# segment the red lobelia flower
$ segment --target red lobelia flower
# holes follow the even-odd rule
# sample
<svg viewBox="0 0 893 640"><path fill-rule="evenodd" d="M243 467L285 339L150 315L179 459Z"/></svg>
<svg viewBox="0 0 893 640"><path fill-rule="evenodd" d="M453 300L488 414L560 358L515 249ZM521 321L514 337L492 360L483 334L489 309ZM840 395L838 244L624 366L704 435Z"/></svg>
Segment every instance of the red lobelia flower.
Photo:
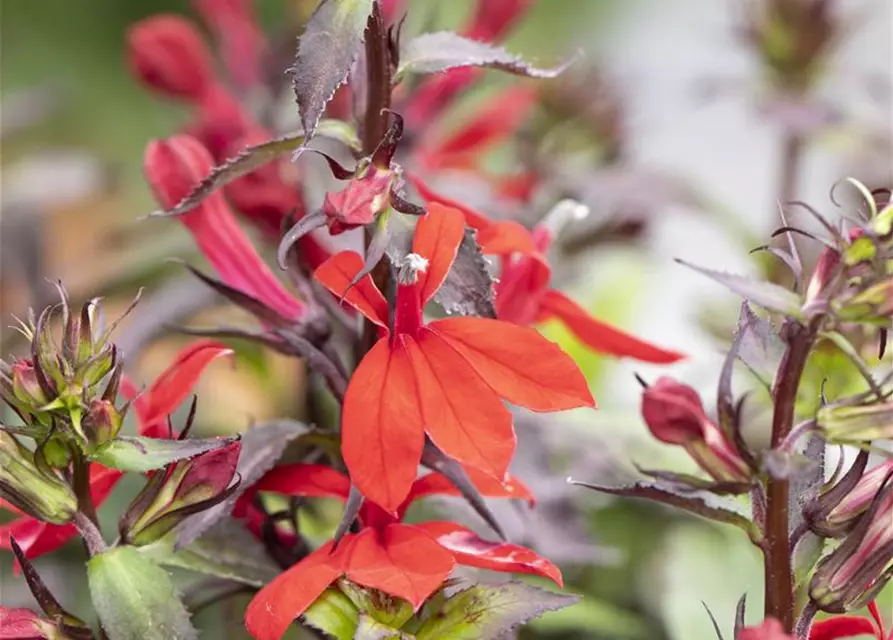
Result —
<svg viewBox="0 0 893 640"><path fill-rule="evenodd" d="M157 438L169 438L168 416L174 412L189 395L202 372L210 363L219 358L234 353L231 349L211 340L197 340L180 351L170 366L157 376L145 392L140 393L135 384L128 378L123 378L121 389L123 396L132 400L138 423L138 430L142 436Z"/></svg>
<svg viewBox="0 0 893 640"><path fill-rule="evenodd" d="M191 233L202 252L226 284L261 301L285 319L297 320L305 314L305 306L288 292L257 253L220 192L214 192L193 209L179 218ZM192 190L213 168L213 161L207 150L195 139L186 135L177 135L169 139L151 142L145 151L144 168L147 179L161 205L166 208L173 207L189 194Z"/></svg>
<svg viewBox="0 0 893 640"><path fill-rule="evenodd" d="M363 503L359 515L361 526L359 533L346 535L336 547L333 542L328 542L276 578L256 595L246 611L246 627L256 640L276 640L282 636L294 619L302 614L332 582L343 575L358 584L379 590L407 601L417 610L451 573L456 563L495 571L533 574L549 578L562 587L561 573L557 567L531 550L517 545L484 540L472 531L452 522L443 521L408 524L400 522L411 501L433 494L453 494L455 490L444 476L433 472L415 481L407 498L392 516L370 502ZM277 467L260 480L254 489L302 496L333 497L346 500L350 490L350 480L338 471L322 465L295 464ZM470 469L468 473L483 495L495 497L528 497L529 491L510 477L503 486L485 474Z"/></svg>
<svg viewBox="0 0 893 640"><path fill-rule="evenodd" d="M134 400L140 434L149 437L168 437L167 416L174 412L188 395L206 366L212 361L232 351L209 340L200 340L193 343L181 351L170 366L156 378L144 393L140 394L133 382L124 377L121 383L122 395ZM19 518L0 526L0 548L11 550L9 539L12 535L30 559L56 550L78 534L73 524L54 525L20 514ZM104 502L123 474L119 471L93 464L90 469L90 487L94 504L98 507ZM12 506L0 501L0 507L18 513Z"/></svg>
<svg viewBox="0 0 893 640"><path fill-rule="evenodd" d="M847 638L855 638L861 636L873 636L878 640L893 640L893 630L888 637L885 630L884 622L876 603L872 602L868 606L873 621L859 616L849 615L841 615L814 623L810 630L809 640L837 640Z"/></svg>
<svg viewBox="0 0 893 640"><path fill-rule="evenodd" d="M269 53L266 37L256 21L251 0L194 0L195 9L202 15L203 21L212 28L218 40L223 59L230 76L242 89L250 89L262 80L262 62Z"/></svg>
<svg viewBox="0 0 893 640"><path fill-rule="evenodd" d="M551 269L544 255L552 241L552 233L546 225L539 225L532 233L513 221L492 222L483 215L456 201L435 192L417 177L411 177L412 182L423 198L430 203L439 203L461 210L469 226L478 230L478 241L484 254L500 256L501 262L499 281L496 286L496 308L499 319L526 326L554 319L561 320L579 340L597 352L618 357L628 357L642 361L664 364L678 361L684 357L679 353L661 348L624 332L594 317L567 295L550 287Z"/></svg>
<svg viewBox="0 0 893 640"><path fill-rule="evenodd" d="M342 413L342 451L352 479L361 492L386 510L394 513L409 491L421 457L425 432L446 455L502 480L516 447L511 415L500 400L538 411L552 411L595 405L585 379L574 362L559 347L531 329L492 319L469 317L448 318L424 324L422 310L447 277L464 234L465 220L458 210L432 205L415 230L412 253L406 257L399 272L393 328L389 330L388 303L368 275L351 289L348 285L364 264L357 253L343 252L332 257L316 271L316 277L322 284L380 327L381 338L358 365L347 390Z"/></svg>

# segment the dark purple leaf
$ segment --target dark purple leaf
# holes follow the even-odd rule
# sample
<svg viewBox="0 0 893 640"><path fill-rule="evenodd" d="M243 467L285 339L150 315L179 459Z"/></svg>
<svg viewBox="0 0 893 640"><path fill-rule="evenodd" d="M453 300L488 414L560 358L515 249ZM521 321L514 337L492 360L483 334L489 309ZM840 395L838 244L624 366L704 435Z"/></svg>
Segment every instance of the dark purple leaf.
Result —
<svg viewBox="0 0 893 640"><path fill-rule="evenodd" d="M493 288L494 281L480 247L471 229L466 229L464 238L459 247L455 261L444 283L433 298L448 314L471 315L492 318L496 317Z"/></svg>
<svg viewBox="0 0 893 640"><path fill-rule="evenodd" d="M288 70L293 78L293 86L300 112L301 122L308 139L312 138L325 107L338 88L346 79L362 48L365 28L373 7L373 0L322 0L308 23L300 39L295 64Z"/></svg>
<svg viewBox="0 0 893 640"><path fill-rule="evenodd" d="M548 68L538 68L533 66L499 46L468 39L454 32L443 31L423 34L407 42L400 53L400 62L397 72L398 78L408 73L436 73L459 67L481 67L501 70L516 75L538 78L555 78L577 60L578 56L574 56L556 67Z"/></svg>

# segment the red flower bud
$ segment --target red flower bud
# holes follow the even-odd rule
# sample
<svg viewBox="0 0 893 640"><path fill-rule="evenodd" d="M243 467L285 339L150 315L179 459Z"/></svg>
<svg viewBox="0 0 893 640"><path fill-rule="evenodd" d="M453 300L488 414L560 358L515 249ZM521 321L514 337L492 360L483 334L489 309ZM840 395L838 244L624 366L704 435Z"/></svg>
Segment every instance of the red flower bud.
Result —
<svg viewBox="0 0 893 640"><path fill-rule="evenodd" d="M148 86L166 95L197 102L215 83L213 69L209 52L194 26L184 19L174 15L159 15L144 20L131 27L127 35L127 48L128 62L133 74Z"/></svg>
<svg viewBox="0 0 893 640"><path fill-rule="evenodd" d="M646 389L642 397L642 415L653 435L662 442L680 445L702 439L703 423L709 422L698 394L693 388L675 381L667 377L662 377Z"/></svg>
<svg viewBox="0 0 893 640"><path fill-rule="evenodd" d="M324 200L323 209L331 234L336 235L345 231L374 222L378 214L385 210L389 204L389 195L394 176L390 170L380 170L371 167L366 175L350 180L346 187L340 191L327 193Z"/></svg>
<svg viewBox="0 0 893 640"><path fill-rule="evenodd" d="M242 88L251 88L261 80L263 57L268 53L266 40L253 15L251 0L195 0L195 8L201 14L203 19L214 31L228 72L233 81Z"/></svg>
<svg viewBox="0 0 893 640"><path fill-rule="evenodd" d="M123 424L123 416L110 400L94 400L90 404L87 414L83 420L83 430L93 445L100 445L116 437Z"/></svg>
<svg viewBox="0 0 893 640"><path fill-rule="evenodd" d="M31 361L23 359L18 359L12 365L11 369L14 394L17 400L27 407L37 409L50 402L40 384L37 374Z"/></svg>
<svg viewBox="0 0 893 640"><path fill-rule="evenodd" d="M123 538L134 545L145 545L158 540L189 515L214 506L228 497L237 485L231 486L241 450L241 442L237 441L220 448L171 465L153 476L125 513L120 524Z"/></svg>

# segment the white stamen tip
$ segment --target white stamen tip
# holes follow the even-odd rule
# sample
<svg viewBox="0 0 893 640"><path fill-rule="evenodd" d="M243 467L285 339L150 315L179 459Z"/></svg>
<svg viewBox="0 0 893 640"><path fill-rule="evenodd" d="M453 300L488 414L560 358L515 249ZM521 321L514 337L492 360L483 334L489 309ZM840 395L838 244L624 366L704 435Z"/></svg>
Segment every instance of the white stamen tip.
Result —
<svg viewBox="0 0 893 640"><path fill-rule="evenodd" d="M402 284L414 284L418 279L418 274L427 271L429 262L426 258L414 253L409 253L403 260L398 275L398 281Z"/></svg>

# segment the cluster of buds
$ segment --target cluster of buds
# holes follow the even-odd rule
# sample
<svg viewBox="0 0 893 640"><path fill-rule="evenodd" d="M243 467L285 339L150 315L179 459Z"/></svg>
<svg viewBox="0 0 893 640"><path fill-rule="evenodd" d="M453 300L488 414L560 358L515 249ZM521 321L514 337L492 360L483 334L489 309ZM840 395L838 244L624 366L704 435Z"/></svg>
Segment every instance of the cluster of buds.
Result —
<svg viewBox="0 0 893 640"><path fill-rule="evenodd" d="M119 409L114 406L122 373L121 362L114 345L108 340L117 322L103 330L100 320L101 312L97 299L88 301L77 314L73 314L67 297L60 283L62 337L60 346L53 338L52 317L56 307L47 308L35 319L33 313L28 324L22 323L20 329L30 342L30 358L17 358L0 364L0 397L17 413L24 423L23 434L45 443L47 458L52 466L60 467L68 464L64 453L73 442L81 449L92 448L114 438L121 426L125 408Z"/></svg>
<svg viewBox="0 0 893 640"><path fill-rule="evenodd" d="M888 468L879 489L872 499L867 509L858 519L854 528L850 531L837 548L820 561L810 584L810 597L821 610L837 613L859 609L875 598L893 576L893 473ZM853 501L858 503L860 496L856 495Z"/></svg>
<svg viewBox="0 0 893 640"><path fill-rule="evenodd" d="M804 91L812 85L816 74L835 41L839 31L839 26L833 14L833 0L762 0L748 4L749 13L742 30L746 40L758 55L773 84L780 88L797 91Z"/></svg>
<svg viewBox="0 0 893 640"><path fill-rule="evenodd" d="M643 418L653 436L662 442L683 447L697 464L713 480L713 487L739 492L746 491L753 481L755 472L748 460L747 454L740 445L740 438L737 434L735 425L731 423L729 430L723 429L706 414L699 395L693 388L666 377L661 377L653 384L646 387L642 397L641 408ZM702 481L673 473L673 478L696 488L707 488Z"/></svg>

